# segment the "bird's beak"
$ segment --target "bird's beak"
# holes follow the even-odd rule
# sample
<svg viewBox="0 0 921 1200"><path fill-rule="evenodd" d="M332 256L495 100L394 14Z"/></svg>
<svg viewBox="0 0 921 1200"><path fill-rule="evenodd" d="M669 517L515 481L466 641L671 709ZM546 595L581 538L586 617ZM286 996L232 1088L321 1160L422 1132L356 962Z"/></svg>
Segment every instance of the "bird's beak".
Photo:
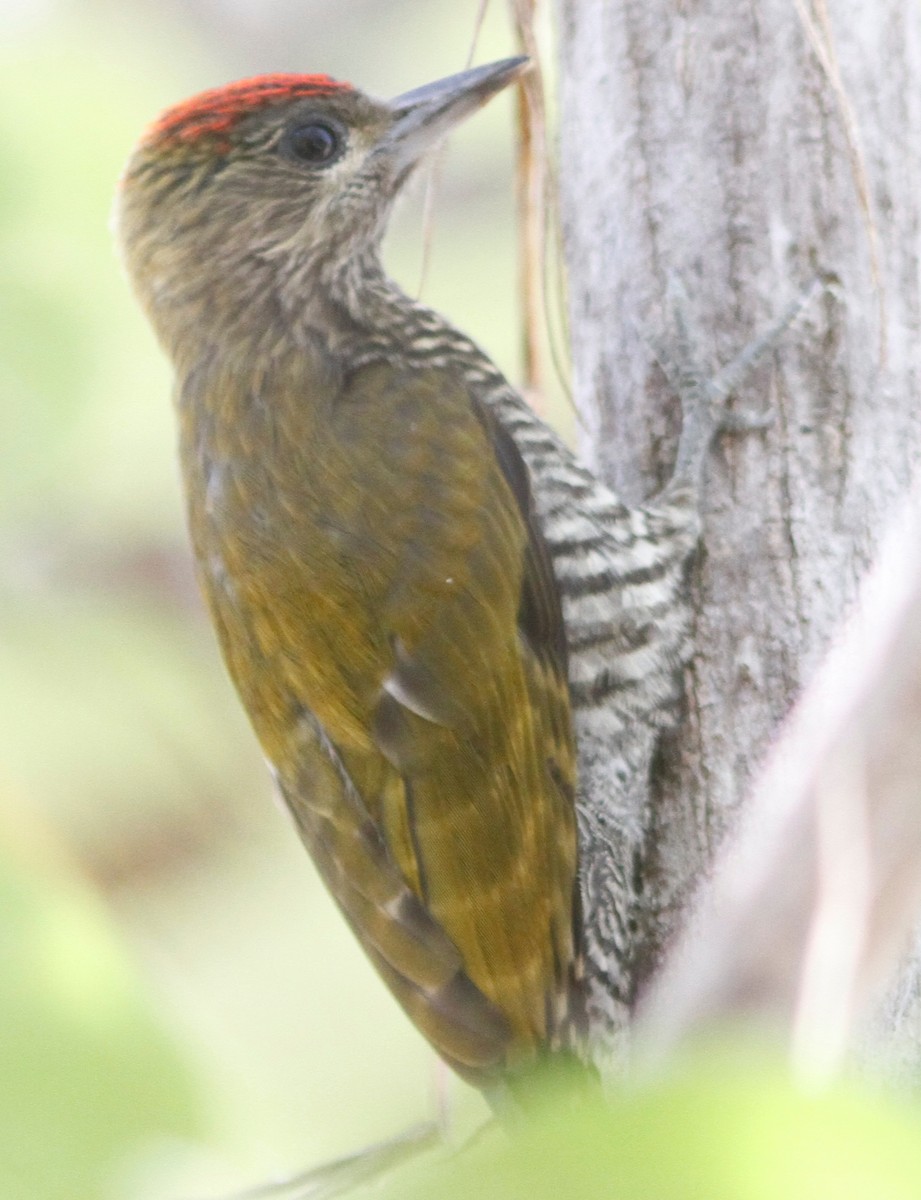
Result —
<svg viewBox="0 0 921 1200"><path fill-rule="evenodd" d="M452 75L399 96L389 104L394 120L384 140L384 148L400 177L432 146L442 139L455 125L486 103L490 98L524 73L529 68L529 58L514 57Z"/></svg>

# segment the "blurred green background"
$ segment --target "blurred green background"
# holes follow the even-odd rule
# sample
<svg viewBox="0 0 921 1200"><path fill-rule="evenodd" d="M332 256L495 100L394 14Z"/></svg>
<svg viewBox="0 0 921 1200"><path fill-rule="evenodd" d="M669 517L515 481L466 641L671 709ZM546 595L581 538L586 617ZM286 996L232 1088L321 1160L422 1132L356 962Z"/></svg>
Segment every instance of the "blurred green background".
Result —
<svg viewBox="0 0 921 1200"><path fill-rule="evenodd" d="M432 1055L364 961L270 792L266 771L220 664L191 578L174 454L169 372L128 290L107 228L117 177L136 137L161 108L204 87L265 70L326 71L388 96L465 66L480 0L221 0L46 3L6 0L0 8L0 554L0 1182L2 1200L209 1196L346 1152L433 1115L439 1080ZM515 378L517 367L512 106L503 96L459 133L442 163L425 297L472 333ZM389 263L410 291L418 292L422 261L422 185L400 210L388 248ZM477 48L478 62L515 52L504 3L493 0Z"/></svg>

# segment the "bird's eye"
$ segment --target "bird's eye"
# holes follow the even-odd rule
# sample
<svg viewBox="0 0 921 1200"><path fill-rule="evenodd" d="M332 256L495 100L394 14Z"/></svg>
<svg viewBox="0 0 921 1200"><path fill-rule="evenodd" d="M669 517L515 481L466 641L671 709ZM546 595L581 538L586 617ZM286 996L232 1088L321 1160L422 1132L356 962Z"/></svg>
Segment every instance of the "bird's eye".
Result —
<svg viewBox="0 0 921 1200"><path fill-rule="evenodd" d="M300 161L316 166L326 166L338 157L343 147L344 139L337 129L326 123L315 121L294 128L287 134L284 144L287 153Z"/></svg>

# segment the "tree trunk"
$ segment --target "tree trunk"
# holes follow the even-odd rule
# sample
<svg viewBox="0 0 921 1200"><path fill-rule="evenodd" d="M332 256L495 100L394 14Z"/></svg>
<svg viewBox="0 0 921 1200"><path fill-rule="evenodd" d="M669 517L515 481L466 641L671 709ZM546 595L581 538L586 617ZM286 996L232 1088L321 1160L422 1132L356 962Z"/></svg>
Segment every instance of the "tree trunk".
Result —
<svg viewBox="0 0 921 1200"><path fill-rule="evenodd" d="M767 432L724 438L710 462L704 501L704 539L690 578L696 614L696 656L687 674L687 719L678 733L664 740L652 777L643 868L645 969L656 963L750 784L779 723L823 656L877 547L887 516L908 486L921 449L921 407L915 356L919 330L919 229L921 225L921 10L909 0L837 0L769 0L753 6L667 0L560 0L561 104L561 205L568 279L576 403L583 427L583 453L624 498L635 502L667 480L680 417L656 361L655 344L669 341L665 296L674 275L688 293L692 332L703 364L715 370L774 318L819 270L841 279L840 297L821 298L743 388L739 409L768 409L775 421Z"/></svg>
<svg viewBox="0 0 921 1200"><path fill-rule="evenodd" d="M921 487L916 483L910 501L886 535L881 555L861 588L855 612L783 728L747 806L742 832L721 850L694 917L645 996L637 1028L640 1061L663 1062L681 1042L731 1017L777 1027L798 1078L812 1086L829 1082L856 1051L873 1070L917 1087L919 1049L917 936L912 957L911 935L921 904ZM881 984L892 983L886 1003L874 1006ZM893 969L908 940L909 957L900 974Z"/></svg>

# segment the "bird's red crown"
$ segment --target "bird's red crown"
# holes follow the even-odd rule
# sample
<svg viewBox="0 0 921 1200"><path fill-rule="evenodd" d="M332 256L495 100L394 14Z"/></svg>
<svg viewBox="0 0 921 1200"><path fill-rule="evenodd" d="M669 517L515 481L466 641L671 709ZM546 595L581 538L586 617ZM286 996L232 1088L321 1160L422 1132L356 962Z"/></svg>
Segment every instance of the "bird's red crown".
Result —
<svg viewBox="0 0 921 1200"><path fill-rule="evenodd" d="M149 128L145 140L152 142L192 143L208 135L224 135L243 117L257 109L301 97L329 95L333 93L353 90L351 85L337 81L328 76L291 73L278 73L249 78L205 91L166 110Z"/></svg>

